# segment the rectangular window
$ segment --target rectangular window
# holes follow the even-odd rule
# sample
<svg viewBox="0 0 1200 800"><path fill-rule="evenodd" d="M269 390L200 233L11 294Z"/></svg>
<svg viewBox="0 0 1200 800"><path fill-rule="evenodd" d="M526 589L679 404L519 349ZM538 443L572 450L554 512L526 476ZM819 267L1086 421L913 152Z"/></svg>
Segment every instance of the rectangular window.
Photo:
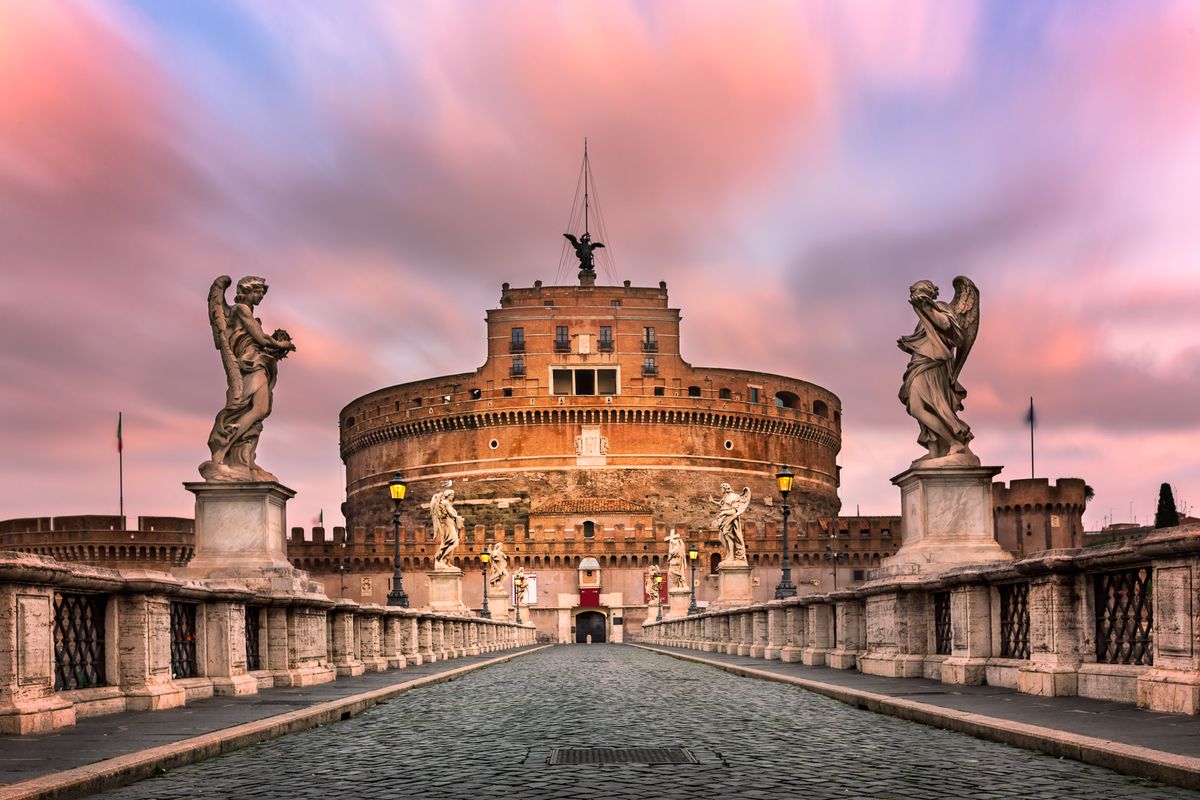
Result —
<svg viewBox="0 0 1200 800"><path fill-rule="evenodd" d="M654 396L660 396L660 397L665 395L665 387L661 386L655 386L653 392Z"/></svg>
<svg viewBox="0 0 1200 800"><path fill-rule="evenodd" d="M611 352L613 349L612 326L603 326L600 328L599 345L600 352Z"/></svg>
<svg viewBox="0 0 1200 800"><path fill-rule="evenodd" d="M525 352L525 342L524 329L521 327L515 327L511 329L510 352Z"/></svg>
<svg viewBox="0 0 1200 800"><path fill-rule="evenodd" d="M575 384L575 395L595 395L595 371L588 369L574 370Z"/></svg>
<svg viewBox="0 0 1200 800"><path fill-rule="evenodd" d="M749 401L753 403L760 403L760 387L749 387Z"/></svg>
<svg viewBox="0 0 1200 800"><path fill-rule="evenodd" d="M611 307L616 308L621 307L621 300L615 299L610 302Z"/></svg>
<svg viewBox="0 0 1200 800"><path fill-rule="evenodd" d="M570 344L569 331L567 326L557 326L554 344L555 352L565 352L570 350Z"/></svg>
<svg viewBox="0 0 1200 800"><path fill-rule="evenodd" d="M642 374L645 376L652 376L657 374L656 358L653 356L644 356Z"/></svg>
<svg viewBox="0 0 1200 800"><path fill-rule="evenodd" d="M654 327L644 327L643 331L642 350L648 352L654 352L658 350L658 346Z"/></svg>
<svg viewBox="0 0 1200 800"><path fill-rule="evenodd" d="M552 390L554 395L569 395L572 391L572 370L552 370Z"/></svg>
<svg viewBox="0 0 1200 800"><path fill-rule="evenodd" d="M617 394L617 382L616 377L617 371L614 369L600 369L597 373L597 382L598 394L603 395L613 395Z"/></svg>
<svg viewBox="0 0 1200 800"><path fill-rule="evenodd" d="M514 377L525 376L525 362L523 356L513 356L510 375Z"/></svg>

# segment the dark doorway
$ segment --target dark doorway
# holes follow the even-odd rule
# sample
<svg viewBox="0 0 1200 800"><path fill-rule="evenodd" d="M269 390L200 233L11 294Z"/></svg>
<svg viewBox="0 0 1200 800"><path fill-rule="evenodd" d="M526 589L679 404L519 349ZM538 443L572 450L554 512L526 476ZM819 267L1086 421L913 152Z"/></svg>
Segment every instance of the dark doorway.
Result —
<svg viewBox="0 0 1200 800"><path fill-rule="evenodd" d="M580 612L575 619L576 643L586 643L590 634L592 643L604 643L606 639L606 619L603 613L595 611Z"/></svg>

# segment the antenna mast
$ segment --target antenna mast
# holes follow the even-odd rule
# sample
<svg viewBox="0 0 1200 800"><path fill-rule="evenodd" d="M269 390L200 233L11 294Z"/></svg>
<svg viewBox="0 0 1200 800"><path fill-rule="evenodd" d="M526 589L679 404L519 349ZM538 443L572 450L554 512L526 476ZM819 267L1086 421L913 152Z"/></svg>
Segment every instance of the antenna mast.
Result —
<svg viewBox="0 0 1200 800"><path fill-rule="evenodd" d="M585 234L589 234L589 194L590 168L588 157L587 139L585 136L584 149L584 190L585 212Z"/></svg>

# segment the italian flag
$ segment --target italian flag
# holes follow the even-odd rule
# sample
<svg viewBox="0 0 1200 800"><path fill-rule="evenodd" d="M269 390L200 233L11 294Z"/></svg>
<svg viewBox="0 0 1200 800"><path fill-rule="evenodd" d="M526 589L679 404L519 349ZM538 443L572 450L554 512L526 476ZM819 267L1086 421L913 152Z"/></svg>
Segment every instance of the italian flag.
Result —
<svg viewBox="0 0 1200 800"><path fill-rule="evenodd" d="M116 440L118 453L123 452L122 425L122 415L119 411L118 418L118 423L116 433Z"/></svg>

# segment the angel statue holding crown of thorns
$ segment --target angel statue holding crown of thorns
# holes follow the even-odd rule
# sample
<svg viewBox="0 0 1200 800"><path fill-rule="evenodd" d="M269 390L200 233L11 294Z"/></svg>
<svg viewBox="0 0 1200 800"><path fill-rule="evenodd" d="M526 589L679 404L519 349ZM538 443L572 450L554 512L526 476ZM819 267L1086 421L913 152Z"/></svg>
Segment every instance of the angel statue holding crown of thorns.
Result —
<svg viewBox="0 0 1200 800"><path fill-rule="evenodd" d="M213 283L208 296L209 315L216 347L220 352L227 379L226 405L217 414L208 442L212 458L199 466L200 474L209 482L277 481L276 477L255 464L256 450L264 419L270 414L278 361L296 349L288 333L281 329L268 336L254 313L254 307L262 301L268 289L265 279L257 276L247 276L238 281L233 306L226 303L225 293L232 282L230 276L220 276Z"/></svg>
<svg viewBox="0 0 1200 800"><path fill-rule="evenodd" d="M918 441L929 452L913 462L913 467L956 466L979 466L980 460L969 448L973 435L968 425L959 418L967 392L959 382L959 375L978 333L979 319L979 290L969 278L961 276L954 278L955 296L949 304L938 300L938 287L928 280L922 280L910 286L910 300L919 321L914 333L897 340L898 347L911 356L898 397L920 426Z"/></svg>

